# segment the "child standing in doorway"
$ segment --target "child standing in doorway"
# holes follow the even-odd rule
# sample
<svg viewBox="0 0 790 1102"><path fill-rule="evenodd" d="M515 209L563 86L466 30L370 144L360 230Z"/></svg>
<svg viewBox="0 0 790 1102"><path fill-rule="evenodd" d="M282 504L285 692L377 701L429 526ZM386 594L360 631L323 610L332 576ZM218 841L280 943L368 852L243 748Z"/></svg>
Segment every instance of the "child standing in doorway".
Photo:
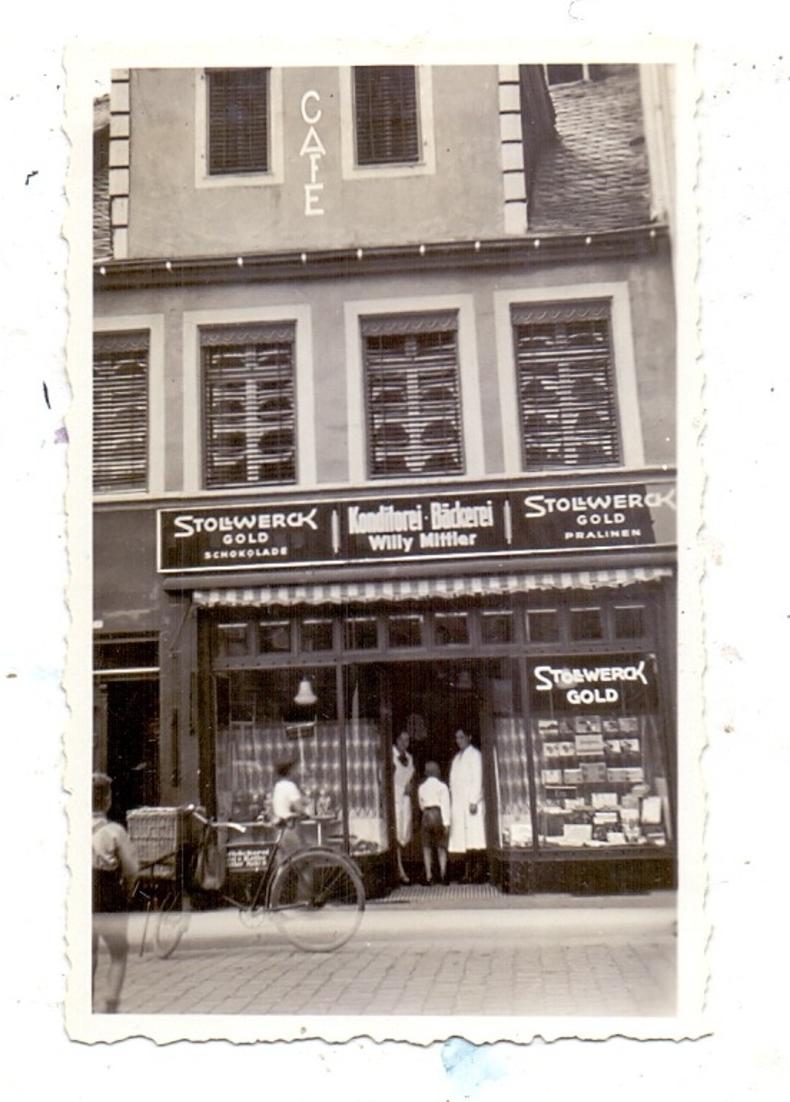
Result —
<svg viewBox="0 0 790 1102"><path fill-rule="evenodd" d="M421 830L426 885L432 884L432 857L434 847L437 851L440 881L445 884L447 875L447 838L451 820L450 811L450 794L448 786L440 780L440 772L438 764L432 760L425 764L425 777L418 790L418 802L422 813Z"/></svg>

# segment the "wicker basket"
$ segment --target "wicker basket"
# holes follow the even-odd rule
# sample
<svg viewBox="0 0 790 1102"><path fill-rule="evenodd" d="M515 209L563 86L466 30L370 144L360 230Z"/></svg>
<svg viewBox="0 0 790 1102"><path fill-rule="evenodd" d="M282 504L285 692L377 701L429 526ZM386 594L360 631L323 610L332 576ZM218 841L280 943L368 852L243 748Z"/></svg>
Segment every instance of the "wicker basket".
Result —
<svg viewBox="0 0 790 1102"><path fill-rule="evenodd" d="M176 807L143 807L127 812L127 829L141 865L152 867L142 869L141 876L159 879L171 879L175 877L181 849L186 840L185 822L186 818L183 809Z"/></svg>

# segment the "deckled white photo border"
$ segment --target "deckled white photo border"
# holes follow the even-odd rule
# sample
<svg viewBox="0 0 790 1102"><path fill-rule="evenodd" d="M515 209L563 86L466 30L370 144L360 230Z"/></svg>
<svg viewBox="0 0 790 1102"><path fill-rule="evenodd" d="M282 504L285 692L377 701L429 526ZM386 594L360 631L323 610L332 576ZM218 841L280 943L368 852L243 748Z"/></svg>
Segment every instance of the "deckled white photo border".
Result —
<svg viewBox="0 0 790 1102"><path fill-rule="evenodd" d="M407 1040L422 1044L459 1035L477 1043L510 1040L629 1037L678 1039L699 1037L705 1030L704 1000L708 922L703 908L706 878L703 848L704 804L701 764L704 737L702 615L700 596L703 562L698 536L702 523L703 474L697 453L702 424L702 382L697 363L695 271L697 251L697 215L693 190L697 148L694 114L696 93L691 45L685 42L538 40L525 29L522 37L481 38L474 48L433 39L389 48L375 42L301 42L294 39L165 43L72 47L66 53L67 91L66 129L71 145L65 233L70 250L68 364L72 403L67 422L70 441L67 504L70 575L68 598L71 620L66 680L70 716L66 744L65 786L68 791L70 885L67 920L69 968L66 1021L70 1037L89 1042L144 1036L157 1041L225 1039L242 1042L318 1038L334 1042L364 1036L378 1041ZM323 1016L310 1018L201 1015L93 1015L90 1010L90 913L86 907L89 858L81 843L87 837L90 819L91 729L91 517L89 425L91 302L91 148L94 78L115 68L258 64L262 55L278 65L334 65L396 61L415 63L499 63L558 60L662 62L676 65L677 95L678 232L674 243L678 332L679 619L681 623L678 686L678 832L680 844L678 904L678 1012L673 1018L634 1018L358 1017Z"/></svg>

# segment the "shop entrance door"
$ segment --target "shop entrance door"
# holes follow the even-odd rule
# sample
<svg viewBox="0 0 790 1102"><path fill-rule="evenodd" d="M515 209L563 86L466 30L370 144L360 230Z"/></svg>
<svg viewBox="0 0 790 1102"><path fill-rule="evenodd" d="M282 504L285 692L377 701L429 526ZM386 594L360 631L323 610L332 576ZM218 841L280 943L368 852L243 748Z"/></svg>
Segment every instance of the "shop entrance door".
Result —
<svg viewBox="0 0 790 1102"><path fill-rule="evenodd" d="M159 789L158 776L159 702L158 681L151 679L119 679L105 681L103 688L106 713L103 719L106 732L106 751L103 756L106 770L113 780L113 800L109 818L124 823L127 811L140 806L152 806L158 803Z"/></svg>
<svg viewBox="0 0 790 1102"><path fill-rule="evenodd" d="M460 727L470 736L474 745L481 749L481 726L484 714L484 690L485 680L480 663L445 661L415 661L389 664L383 667L391 722L391 732L393 743L400 731L408 731L410 738L409 752L413 755L415 770L412 800L412 838L403 855L408 874L413 877L419 877L422 865L417 798L417 789L425 774L425 764L432 760L438 764L442 780L448 784L451 763L458 749L454 734ZM393 824L391 845L395 845Z"/></svg>

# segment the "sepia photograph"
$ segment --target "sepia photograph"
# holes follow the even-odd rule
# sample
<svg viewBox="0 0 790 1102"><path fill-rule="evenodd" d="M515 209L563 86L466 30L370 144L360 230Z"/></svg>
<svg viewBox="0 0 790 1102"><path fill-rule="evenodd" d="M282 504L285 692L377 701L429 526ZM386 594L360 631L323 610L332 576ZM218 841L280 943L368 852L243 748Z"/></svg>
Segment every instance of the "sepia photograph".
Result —
<svg viewBox="0 0 790 1102"><path fill-rule="evenodd" d="M91 1038L144 1033L165 1015L186 1038L191 1016L251 1021L337 1017L388 1022L443 1019L447 1036L466 1018L596 1021L638 1035L672 1036L680 985L678 935L686 846L679 765L678 527L677 368L678 202L676 65L596 61L231 67L143 66L108 70L92 102L92 363L78 366L91 411L92 515L92 754L85 757L83 790L90 801L92 873L71 886L83 946L70 998ZM696 747L694 701L684 738ZM208 1036L234 1036L219 1023Z"/></svg>

